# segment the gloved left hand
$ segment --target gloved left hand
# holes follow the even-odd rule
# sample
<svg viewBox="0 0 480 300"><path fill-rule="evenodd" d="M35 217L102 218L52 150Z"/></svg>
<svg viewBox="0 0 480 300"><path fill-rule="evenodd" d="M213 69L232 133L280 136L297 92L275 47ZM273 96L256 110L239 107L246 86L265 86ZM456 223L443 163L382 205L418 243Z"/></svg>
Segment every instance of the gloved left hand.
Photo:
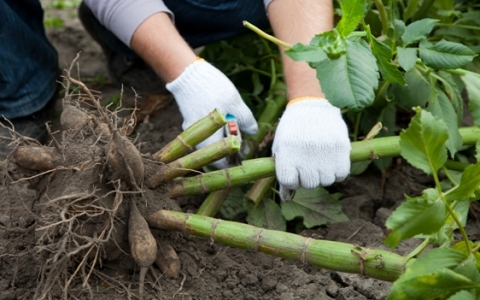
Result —
<svg viewBox="0 0 480 300"><path fill-rule="evenodd" d="M340 181L346 178L350 171L350 153L351 147L347 127L338 108L333 106L326 100L321 98L292 99L285 111L276 130L272 150L275 159L276 173L280 186L280 195L283 201L291 200L291 190L295 190L301 187L313 189L317 187L330 185L336 181Z"/></svg>

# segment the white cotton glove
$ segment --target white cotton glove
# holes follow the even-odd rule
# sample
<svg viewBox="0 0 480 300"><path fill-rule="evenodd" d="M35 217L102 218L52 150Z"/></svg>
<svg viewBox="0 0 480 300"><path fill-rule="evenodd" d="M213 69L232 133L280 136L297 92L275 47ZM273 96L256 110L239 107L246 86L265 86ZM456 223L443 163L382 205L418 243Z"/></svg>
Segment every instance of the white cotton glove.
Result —
<svg viewBox="0 0 480 300"><path fill-rule="evenodd" d="M184 130L201 118L206 116L216 108L225 115L230 114L236 117L241 132L251 135L257 133L258 129L257 123L252 113L243 101L239 93L231 81L220 71L210 64L202 60L198 60L186 68L179 77L165 86L173 95L178 105L184 120L182 126ZM196 147L199 149L224 138L223 127ZM213 164L216 168L220 169L228 167L228 161L224 158L217 161Z"/></svg>
<svg viewBox="0 0 480 300"><path fill-rule="evenodd" d="M299 98L290 102L282 117L276 130L272 151L275 158L276 173L280 186L280 193L282 200L287 201L292 199L292 190L302 187L311 189L320 186L326 186L346 178L350 171L350 153L351 147L347 127L342 117L340 110L324 99L318 98L309 98L303 99Z"/></svg>

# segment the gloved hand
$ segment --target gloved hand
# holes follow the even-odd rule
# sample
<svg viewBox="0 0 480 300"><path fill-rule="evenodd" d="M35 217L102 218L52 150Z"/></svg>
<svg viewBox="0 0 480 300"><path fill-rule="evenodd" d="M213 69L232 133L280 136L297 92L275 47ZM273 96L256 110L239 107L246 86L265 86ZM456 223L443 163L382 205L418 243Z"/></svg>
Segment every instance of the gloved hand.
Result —
<svg viewBox="0 0 480 300"><path fill-rule="evenodd" d="M311 188L330 185L336 181L340 181L346 178L350 171L350 153L351 147L347 127L338 108L321 98L298 98L290 102L282 117L276 130L272 151L275 158L276 173L280 186L280 195L283 201L290 201L292 197L292 191L300 187Z"/></svg>
<svg viewBox="0 0 480 300"><path fill-rule="evenodd" d="M258 125L252 113L243 101L239 93L231 81L220 71L210 64L201 59L196 61L187 67L178 78L165 86L173 95L178 105L184 120L182 126L184 130L201 118L206 116L216 108L225 115L230 114L236 117L241 132L248 134L255 134L258 130ZM223 131L223 127L196 147L198 149L220 140L224 138ZM224 158L212 164L219 169L228 167L227 159Z"/></svg>

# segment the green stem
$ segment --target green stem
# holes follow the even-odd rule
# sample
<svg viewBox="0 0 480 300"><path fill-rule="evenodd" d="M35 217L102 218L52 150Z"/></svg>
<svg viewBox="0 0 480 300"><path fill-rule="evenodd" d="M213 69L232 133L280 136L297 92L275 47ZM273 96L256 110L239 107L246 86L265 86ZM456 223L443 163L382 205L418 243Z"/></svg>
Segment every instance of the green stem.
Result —
<svg viewBox="0 0 480 300"><path fill-rule="evenodd" d="M196 170L202 167L210 164L222 158L232 155L240 150L240 142L236 137L231 135L217 142L211 144L190 154L180 158L166 165L159 166L157 170L145 180L147 187L151 188L155 188L163 182L176 178L189 173L193 170Z"/></svg>
<svg viewBox="0 0 480 300"><path fill-rule="evenodd" d="M425 249L430 243L430 237L427 237L426 239L422 241L422 243L418 246L406 256L407 260L407 261L413 258L415 258L421 253L425 250Z"/></svg>
<svg viewBox="0 0 480 300"><path fill-rule="evenodd" d="M174 180L173 185L168 193L170 197L174 198L179 196L200 194L210 192L229 187L243 185L254 180L266 177L273 176L275 172L275 167L273 158L260 158L243 161L242 165L240 166L230 168L206 173L202 175Z"/></svg>
<svg viewBox="0 0 480 300"><path fill-rule="evenodd" d="M215 216L232 189L233 188L227 188L219 190L210 193L208 196L199 208L196 214L210 217Z"/></svg>
<svg viewBox="0 0 480 300"><path fill-rule="evenodd" d="M193 124L160 150L153 155L154 158L164 163L168 163L184 155L198 144L203 141L225 125L226 121L225 117L219 110L214 110L205 117Z"/></svg>
<svg viewBox="0 0 480 300"><path fill-rule="evenodd" d="M444 171L445 176L447 176L448 180L454 185L458 185L456 181L453 178L447 168L445 164L442 168L443 173Z"/></svg>
<svg viewBox="0 0 480 300"><path fill-rule="evenodd" d="M461 172L465 170L465 168L469 166L471 164L455 161L451 160L447 160L445 164L445 167L448 169L456 171L460 171Z"/></svg>
<svg viewBox="0 0 480 300"><path fill-rule="evenodd" d="M276 178L275 176L270 176L272 177L268 177L257 180L254 184L250 189L246 195L246 198L249 199L254 202L256 208L259 204L260 204L267 192L271 190L272 184L275 182Z"/></svg>
<svg viewBox="0 0 480 300"><path fill-rule="evenodd" d="M444 70L449 73L462 76L465 75L472 75L480 78L480 74L478 73L463 69L457 68L459 69L452 69Z"/></svg>
<svg viewBox="0 0 480 300"><path fill-rule="evenodd" d="M260 36L278 45L286 48L289 49L293 46L292 45L276 38L266 33L257 27L247 21L243 21L243 25L256 33Z"/></svg>
<svg viewBox="0 0 480 300"><path fill-rule="evenodd" d="M236 222L228 221L173 211L159 210L146 218L149 226L164 230L173 230L185 232L197 236L213 240L229 246L246 249L252 249L275 256L295 260L322 268L342 272L355 273L387 281L395 281L404 271L407 260L398 254L382 250L370 249L346 243L323 240L316 240L291 233L264 229Z"/></svg>
<svg viewBox="0 0 480 300"><path fill-rule="evenodd" d="M205 193L233 186L242 185L255 180L275 175L275 165L272 157L246 160L239 166L228 169L210 172L202 175L174 180L173 185L169 193L170 197L177 197L181 196ZM391 157L400 155L399 136L375 138L370 140L357 141L351 143L352 149L350 153L351 162L356 162L375 159L383 157ZM464 145L475 145L480 138L480 128L476 127L466 127L458 129Z"/></svg>
<svg viewBox="0 0 480 300"><path fill-rule="evenodd" d="M382 1L380 0L374 0L375 5L379 13L380 18L382 25L382 29L381 33L382 35L386 35L388 28L388 20L387 13Z"/></svg>
<svg viewBox="0 0 480 300"><path fill-rule="evenodd" d="M359 111L357 114L357 116L354 129L353 138L354 141L357 141L358 137L358 135L360 128L360 124L362 116L362 111Z"/></svg>

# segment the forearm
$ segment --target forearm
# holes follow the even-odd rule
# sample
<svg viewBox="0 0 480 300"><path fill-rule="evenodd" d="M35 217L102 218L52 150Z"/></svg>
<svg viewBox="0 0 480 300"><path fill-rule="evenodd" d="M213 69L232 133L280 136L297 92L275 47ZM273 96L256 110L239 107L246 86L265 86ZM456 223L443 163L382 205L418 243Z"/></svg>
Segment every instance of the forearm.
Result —
<svg viewBox="0 0 480 300"><path fill-rule="evenodd" d="M276 37L291 44L298 43L309 43L312 38L317 34L333 29L333 9L331 0L320 0L316 1L308 0L274 0L268 7L268 13L271 25ZM282 53L284 72L288 89L289 100L300 97L324 97L316 75L316 71L304 62L296 62Z"/></svg>
<svg viewBox="0 0 480 300"><path fill-rule="evenodd" d="M167 13L160 12L152 15L148 18L135 30L130 43L130 47L150 65L163 80L170 82L178 77L188 65L195 61L196 55L190 47L179 34Z"/></svg>

